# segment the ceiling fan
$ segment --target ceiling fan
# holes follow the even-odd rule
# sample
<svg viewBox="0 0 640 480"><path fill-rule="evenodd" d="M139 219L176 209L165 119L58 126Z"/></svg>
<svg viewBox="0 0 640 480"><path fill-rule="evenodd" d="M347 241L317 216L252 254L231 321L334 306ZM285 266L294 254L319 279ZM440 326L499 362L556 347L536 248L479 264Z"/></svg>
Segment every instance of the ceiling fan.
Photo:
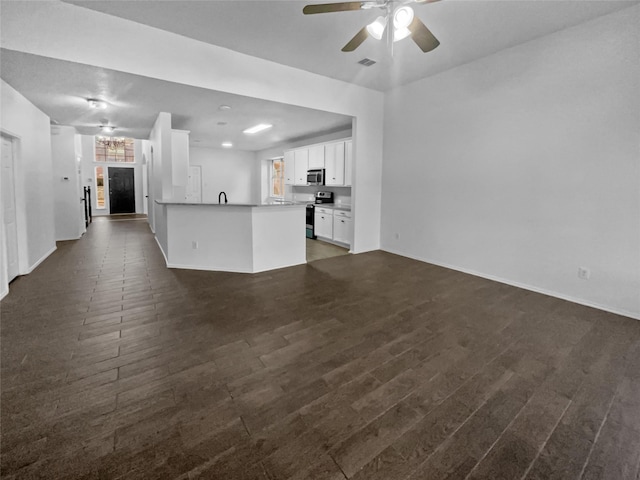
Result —
<svg viewBox="0 0 640 480"><path fill-rule="evenodd" d="M419 18L414 13L409 4L413 3L417 4L432 3L439 0L366 0L362 1L308 5L303 8L303 14L313 14L363 10L378 8L384 10L386 14L377 17L375 21L365 26L342 48L342 52L350 52L355 50L370 36L378 40L382 39L383 35L387 31L387 39L390 46L395 42L410 36L422 51L426 53L436 48L440 43Z"/></svg>

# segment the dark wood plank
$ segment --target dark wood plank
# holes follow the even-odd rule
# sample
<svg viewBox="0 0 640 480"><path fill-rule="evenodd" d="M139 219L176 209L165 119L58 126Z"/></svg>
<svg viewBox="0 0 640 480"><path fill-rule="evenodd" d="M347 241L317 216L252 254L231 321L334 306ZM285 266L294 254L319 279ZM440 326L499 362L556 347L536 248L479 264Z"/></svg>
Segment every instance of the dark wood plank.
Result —
<svg viewBox="0 0 640 480"><path fill-rule="evenodd" d="M30 275L16 279L1 305L0 371L2 436L0 466L3 478L109 479L200 478L214 479L371 480L470 478L531 478L638 479L640 461L640 322L383 252L325 258L306 265L253 275L167 269L145 221L97 219L80 241L65 242Z"/></svg>

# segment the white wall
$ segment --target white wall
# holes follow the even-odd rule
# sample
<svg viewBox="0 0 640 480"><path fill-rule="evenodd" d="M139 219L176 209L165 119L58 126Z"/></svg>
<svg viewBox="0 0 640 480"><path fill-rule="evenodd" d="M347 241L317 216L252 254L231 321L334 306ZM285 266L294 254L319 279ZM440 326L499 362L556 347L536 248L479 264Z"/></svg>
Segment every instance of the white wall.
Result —
<svg viewBox="0 0 640 480"><path fill-rule="evenodd" d="M172 183L172 198L176 200L182 200L186 198L186 194L189 172L189 131L173 129L171 133L171 161Z"/></svg>
<svg viewBox="0 0 640 480"><path fill-rule="evenodd" d="M36 266L55 250L55 231L54 222L52 177L51 140L49 118L18 92L5 82L0 79L0 131L17 139L17 161L14 168L17 217L19 268L20 274L30 273ZM7 291L6 273L3 268L0 277L0 295L5 295ZM5 243L2 239L2 251Z"/></svg>
<svg viewBox="0 0 640 480"><path fill-rule="evenodd" d="M157 239L166 252L167 248L166 212L156 204L154 200L170 200L173 196L173 184L171 164L172 156L172 142L171 113L161 112L158 116L150 133L149 142L149 148L151 164L150 177L151 188L149 193L151 201L149 203L153 210L149 214L149 224Z"/></svg>
<svg viewBox="0 0 640 480"><path fill-rule="evenodd" d="M202 203L218 203L218 194L222 191L226 192L229 203L244 204L260 203L259 193L255 188L255 178L259 173L260 164L254 152L236 150L199 147L189 146L190 166L200 165L202 169Z"/></svg>
<svg viewBox="0 0 640 480"><path fill-rule="evenodd" d="M84 216L84 205L80 200L82 196L82 189L79 184L80 180L77 170L82 167L79 161L82 152L76 152L76 128L65 126L51 126L51 140L53 175L51 180L53 184L55 225L56 240L72 240L80 238L83 232L80 221Z"/></svg>
<svg viewBox="0 0 640 480"><path fill-rule="evenodd" d="M385 99L385 140L382 199L382 248L394 252L640 318L640 85L639 44L640 6L635 6L502 52L390 92ZM591 270L590 281L577 278L579 265Z"/></svg>
<svg viewBox="0 0 640 480"><path fill-rule="evenodd" d="M189 85L327 111L355 117L353 134L354 140L355 175L352 191L355 220L353 249L355 253L379 248L380 199L383 134L383 94L369 89L236 52L95 11L60 2L4 2L2 14L1 42L4 48L157 78ZM119 33L109 37L109 49L104 48L104 31Z"/></svg>

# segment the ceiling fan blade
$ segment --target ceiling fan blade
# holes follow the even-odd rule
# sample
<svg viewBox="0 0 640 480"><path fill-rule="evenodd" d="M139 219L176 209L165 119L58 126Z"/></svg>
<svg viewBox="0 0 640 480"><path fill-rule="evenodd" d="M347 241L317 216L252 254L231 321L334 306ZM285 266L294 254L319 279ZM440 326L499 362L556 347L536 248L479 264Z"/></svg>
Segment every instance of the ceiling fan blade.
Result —
<svg viewBox="0 0 640 480"><path fill-rule="evenodd" d="M437 47L440 43L437 39L416 15L408 28L411 32L411 36L414 41L424 53L431 51Z"/></svg>
<svg viewBox="0 0 640 480"><path fill-rule="evenodd" d="M314 5L306 5L303 9L303 14L314 14L336 12L347 11L360 10L362 6L363 2L343 2L339 3L320 4Z"/></svg>
<svg viewBox="0 0 640 480"><path fill-rule="evenodd" d="M367 27L365 25L342 49L343 52L349 52L353 51L357 48L367 39L369 35L367 31Z"/></svg>

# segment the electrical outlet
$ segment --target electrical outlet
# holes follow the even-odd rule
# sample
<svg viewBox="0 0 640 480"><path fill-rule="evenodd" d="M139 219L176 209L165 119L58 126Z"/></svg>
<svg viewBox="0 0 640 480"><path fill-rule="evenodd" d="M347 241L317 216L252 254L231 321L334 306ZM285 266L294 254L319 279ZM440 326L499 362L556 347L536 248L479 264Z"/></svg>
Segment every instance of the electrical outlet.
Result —
<svg viewBox="0 0 640 480"><path fill-rule="evenodd" d="M198 242L196 241L192 241L192 249L198 249Z"/></svg>
<svg viewBox="0 0 640 480"><path fill-rule="evenodd" d="M590 270L585 267L578 267L578 278L585 280L587 280L589 279L591 274Z"/></svg>

